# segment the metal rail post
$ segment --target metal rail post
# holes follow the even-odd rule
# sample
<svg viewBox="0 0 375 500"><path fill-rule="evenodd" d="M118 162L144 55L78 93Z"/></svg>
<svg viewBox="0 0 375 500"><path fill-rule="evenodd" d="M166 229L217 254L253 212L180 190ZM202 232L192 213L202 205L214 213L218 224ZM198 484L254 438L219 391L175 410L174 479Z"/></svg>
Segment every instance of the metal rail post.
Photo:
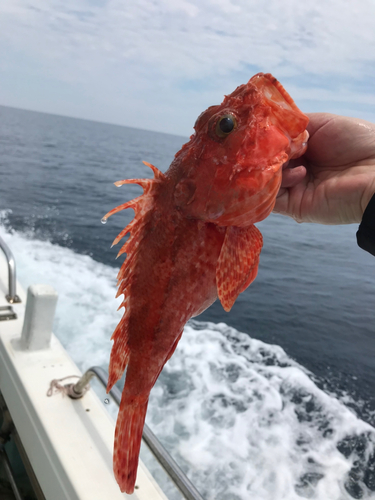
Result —
<svg viewBox="0 0 375 500"><path fill-rule="evenodd" d="M17 303L21 302L20 298L16 293L16 267L15 260L12 253L10 249L3 239L0 236L0 247L6 257L8 265L8 295L6 295L6 300L10 303Z"/></svg>

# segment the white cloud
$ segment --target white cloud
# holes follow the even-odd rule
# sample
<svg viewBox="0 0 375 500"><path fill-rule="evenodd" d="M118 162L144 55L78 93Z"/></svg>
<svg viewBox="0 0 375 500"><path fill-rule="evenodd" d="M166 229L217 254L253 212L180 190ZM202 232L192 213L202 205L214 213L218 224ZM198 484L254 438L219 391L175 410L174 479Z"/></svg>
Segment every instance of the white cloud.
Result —
<svg viewBox="0 0 375 500"><path fill-rule="evenodd" d="M343 100L348 96L355 101L373 100L374 92L369 88L356 92L357 84L375 78L375 4L370 0L347 2L336 0L305 2L299 0L258 2L254 0L140 0L133 2L118 0L38 0L0 0L0 56L3 62L0 76L31 82L26 90L20 84L12 91L0 90L0 103L58 112L143 127L188 134L197 114L209 105L221 100L223 93L227 93L258 71L271 71L287 85L293 83L297 94L307 91L311 98L320 99L323 91L325 99ZM48 87L49 101L43 99L43 92L37 92L37 85ZM55 84L61 98L52 110ZM308 85L307 77L311 77L312 85Z"/></svg>

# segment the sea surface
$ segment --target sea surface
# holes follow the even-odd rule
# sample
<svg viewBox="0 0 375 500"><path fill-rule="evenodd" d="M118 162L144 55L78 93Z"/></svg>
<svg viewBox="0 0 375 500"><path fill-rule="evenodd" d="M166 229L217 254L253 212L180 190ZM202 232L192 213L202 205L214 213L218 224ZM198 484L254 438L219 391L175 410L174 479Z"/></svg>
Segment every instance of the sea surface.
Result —
<svg viewBox="0 0 375 500"><path fill-rule="evenodd" d="M225 313L218 301L188 325L175 354L165 367L151 395L147 422L192 480L207 500L271 500L311 498L322 500L375 499L375 258L358 248L355 239L356 225L334 226L299 224L283 216L272 215L257 225L265 238L257 279L238 299L230 313ZM151 177L151 171L141 161L149 161L164 172L187 138L118 126L15 109L0 106L0 234L10 245L18 264L18 278L25 288L33 283L49 283L59 292L59 298L54 331L82 370L97 363L107 370L111 345L110 337L121 315L117 310L120 299L115 299L116 273L124 258L115 259L118 249L110 248L113 240L134 215L131 209L112 216L104 226L100 220L107 211L143 192L137 185L114 187L113 182L127 178ZM180 497L164 484L171 498Z"/></svg>

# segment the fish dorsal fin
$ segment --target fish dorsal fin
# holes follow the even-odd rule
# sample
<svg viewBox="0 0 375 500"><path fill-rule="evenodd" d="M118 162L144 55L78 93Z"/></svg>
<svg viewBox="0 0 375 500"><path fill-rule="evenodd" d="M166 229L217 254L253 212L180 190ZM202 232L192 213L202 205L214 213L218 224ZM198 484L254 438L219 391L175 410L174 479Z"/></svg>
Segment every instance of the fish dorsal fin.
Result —
<svg viewBox="0 0 375 500"><path fill-rule="evenodd" d="M263 239L259 230L253 225L243 228L232 226L227 227L225 236L216 268L216 280L219 299L225 311L229 312L239 294L245 290L252 282L256 278L259 261L259 257L263 243Z"/></svg>
<svg viewBox="0 0 375 500"><path fill-rule="evenodd" d="M112 246L118 243L126 234L130 233L129 237L118 253L117 257L124 253L127 254L125 261L121 267L117 277L118 281L118 289L117 296L123 294L124 298L120 306L125 308L124 314L121 320L117 326L111 338L114 342L111 353L107 391L120 379L128 363L130 353L128 345L129 334L128 329L128 324L130 312L128 287L133 278L134 266L137 256L140 243L143 237L145 225L149 219L151 213L155 207L155 198L159 192L158 187L165 178L164 174L152 165L144 162L148 166L154 171L154 179L129 179L116 182L115 185L120 186L124 184L139 184L144 190L144 194L108 212L104 217L104 221L110 216L120 211L131 207L135 213L134 219L121 231L114 241Z"/></svg>

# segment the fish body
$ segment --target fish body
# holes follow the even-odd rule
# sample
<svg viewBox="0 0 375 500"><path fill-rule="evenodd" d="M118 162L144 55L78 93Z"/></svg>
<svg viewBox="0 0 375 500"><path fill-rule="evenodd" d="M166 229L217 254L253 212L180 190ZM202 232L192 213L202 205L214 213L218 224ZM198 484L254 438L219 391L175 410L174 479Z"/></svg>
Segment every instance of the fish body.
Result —
<svg viewBox="0 0 375 500"><path fill-rule="evenodd" d="M259 73L226 97L221 105L209 107L196 121L194 134L176 155L165 175L148 163L154 172L154 179L135 179L120 181L115 184L138 183L144 188L144 195L109 212L105 218L123 209L134 208L135 217L116 239L115 244L129 232L130 236L119 252L128 254L118 274L118 295L123 294L124 314L112 337L114 341L111 354L107 392L119 380L127 367L125 383L115 433L114 456L114 473L122 492L133 493L142 434L150 392L167 360L172 356L187 321L205 310L219 297L225 310L229 311L240 293L245 290L256 277L263 237L254 224L267 217L272 210L281 181L282 167L289 159L298 157L306 151L308 135L306 128L309 119L300 111L281 85L272 75Z"/></svg>

